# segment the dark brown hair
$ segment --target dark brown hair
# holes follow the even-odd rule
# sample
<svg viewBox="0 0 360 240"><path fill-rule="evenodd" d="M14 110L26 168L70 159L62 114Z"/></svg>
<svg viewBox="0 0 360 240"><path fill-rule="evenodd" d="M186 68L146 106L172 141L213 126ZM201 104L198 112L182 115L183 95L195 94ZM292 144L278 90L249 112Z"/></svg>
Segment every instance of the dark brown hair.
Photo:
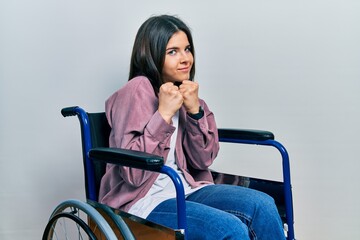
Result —
<svg viewBox="0 0 360 240"><path fill-rule="evenodd" d="M193 80L195 73L195 58L193 41L190 29L186 25L182 20L174 16L166 15L152 16L142 24L137 33L134 44L130 64L129 81L137 76L145 76L150 80L156 95L158 92L160 87L163 83L162 75L162 71L165 59L166 49L168 42L175 32L183 31L186 34L191 47L190 50L194 58L194 62L190 74L190 80Z"/></svg>

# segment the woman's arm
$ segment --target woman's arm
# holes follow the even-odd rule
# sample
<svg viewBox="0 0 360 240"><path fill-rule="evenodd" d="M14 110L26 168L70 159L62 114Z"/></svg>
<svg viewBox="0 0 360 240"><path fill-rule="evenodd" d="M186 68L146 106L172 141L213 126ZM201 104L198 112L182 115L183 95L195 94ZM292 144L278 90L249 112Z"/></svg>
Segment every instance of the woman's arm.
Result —
<svg viewBox="0 0 360 240"><path fill-rule="evenodd" d="M192 167L196 169L203 170L207 169L213 162L218 153L219 149L218 131L215 120L214 115L209 109L207 105L204 101L200 100L200 104L204 111L204 116L198 120L193 119L187 115L186 117L186 121L183 144L184 153L188 162Z"/></svg>
<svg viewBox="0 0 360 240"><path fill-rule="evenodd" d="M112 128L110 136L110 147L115 147L141 151L162 156L165 160L169 150L170 140L171 136L175 129L172 125L167 123L161 116L158 111L158 101L147 78L142 77L131 80L127 85L112 96L106 103L106 109L108 120ZM156 173L127 167L121 167L119 173L125 182L135 187L139 186Z"/></svg>

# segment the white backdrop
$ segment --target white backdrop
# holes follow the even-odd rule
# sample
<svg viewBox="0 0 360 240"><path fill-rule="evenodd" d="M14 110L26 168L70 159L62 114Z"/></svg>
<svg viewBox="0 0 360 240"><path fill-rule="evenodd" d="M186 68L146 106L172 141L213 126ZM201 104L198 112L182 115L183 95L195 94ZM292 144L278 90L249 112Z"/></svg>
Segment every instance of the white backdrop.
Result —
<svg viewBox="0 0 360 240"><path fill-rule="evenodd" d="M290 152L295 212L295 230L298 239L360 239L359 137L360 133L360 27L360 2L355 0L335 1L320 0L314 1L208 1L204 0L175 2L167 1L95 1L75 0L53 1L43 0L23 1L0 1L0 110L0 239L39 239L51 212L58 203L69 198L84 199L79 125L76 118L64 119L60 114L60 108L77 104L91 111L103 111L105 98L126 82L131 49L135 34L140 24L152 14L168 13L178 15L188 23L193 31L197 57L197 81L201 84L200 96L206 100L216 115L219 127L266 129L272 131ZM256 147L242 148L238 151L223 145L222 153L213 168L253 176L281 179L278 156L275 151ZM225 160L225 156L232 156L233 162ZM270 157L265 161L259 161L264 157Z"/></svg>

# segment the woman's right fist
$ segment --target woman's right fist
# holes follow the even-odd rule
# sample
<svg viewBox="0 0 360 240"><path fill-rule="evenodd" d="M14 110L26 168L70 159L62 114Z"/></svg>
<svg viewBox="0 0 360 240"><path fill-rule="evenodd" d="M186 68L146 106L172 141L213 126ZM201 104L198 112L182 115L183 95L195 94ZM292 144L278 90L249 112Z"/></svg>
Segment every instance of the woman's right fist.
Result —
<svg viewBox="0 0 360 240"><path fill-rule="evenodd" d="M176 86L171 82L167 82L167 83L162 84L159 91L159 105L158 110L160 114L164 119L164 120L170 124L172 118L178 110L179 110L183 103L183 97L181 93L179 92L179 88Z"/></svg>

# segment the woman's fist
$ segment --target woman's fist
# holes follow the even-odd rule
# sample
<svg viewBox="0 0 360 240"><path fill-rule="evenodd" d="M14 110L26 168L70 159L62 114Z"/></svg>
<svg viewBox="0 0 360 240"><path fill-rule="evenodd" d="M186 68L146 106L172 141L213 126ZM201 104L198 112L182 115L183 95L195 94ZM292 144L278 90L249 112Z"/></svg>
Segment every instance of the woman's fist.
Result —
<svg viewBox="0 0 360 240"><path fill-rule="evenodd" d="M171 123L172 118L182 105L183 103L183 97L179 90L180 89L171 82L168 82L162 85L161 86L159 92L159 105L158 110L160 114L164 119L166 122Z"/></svg>

